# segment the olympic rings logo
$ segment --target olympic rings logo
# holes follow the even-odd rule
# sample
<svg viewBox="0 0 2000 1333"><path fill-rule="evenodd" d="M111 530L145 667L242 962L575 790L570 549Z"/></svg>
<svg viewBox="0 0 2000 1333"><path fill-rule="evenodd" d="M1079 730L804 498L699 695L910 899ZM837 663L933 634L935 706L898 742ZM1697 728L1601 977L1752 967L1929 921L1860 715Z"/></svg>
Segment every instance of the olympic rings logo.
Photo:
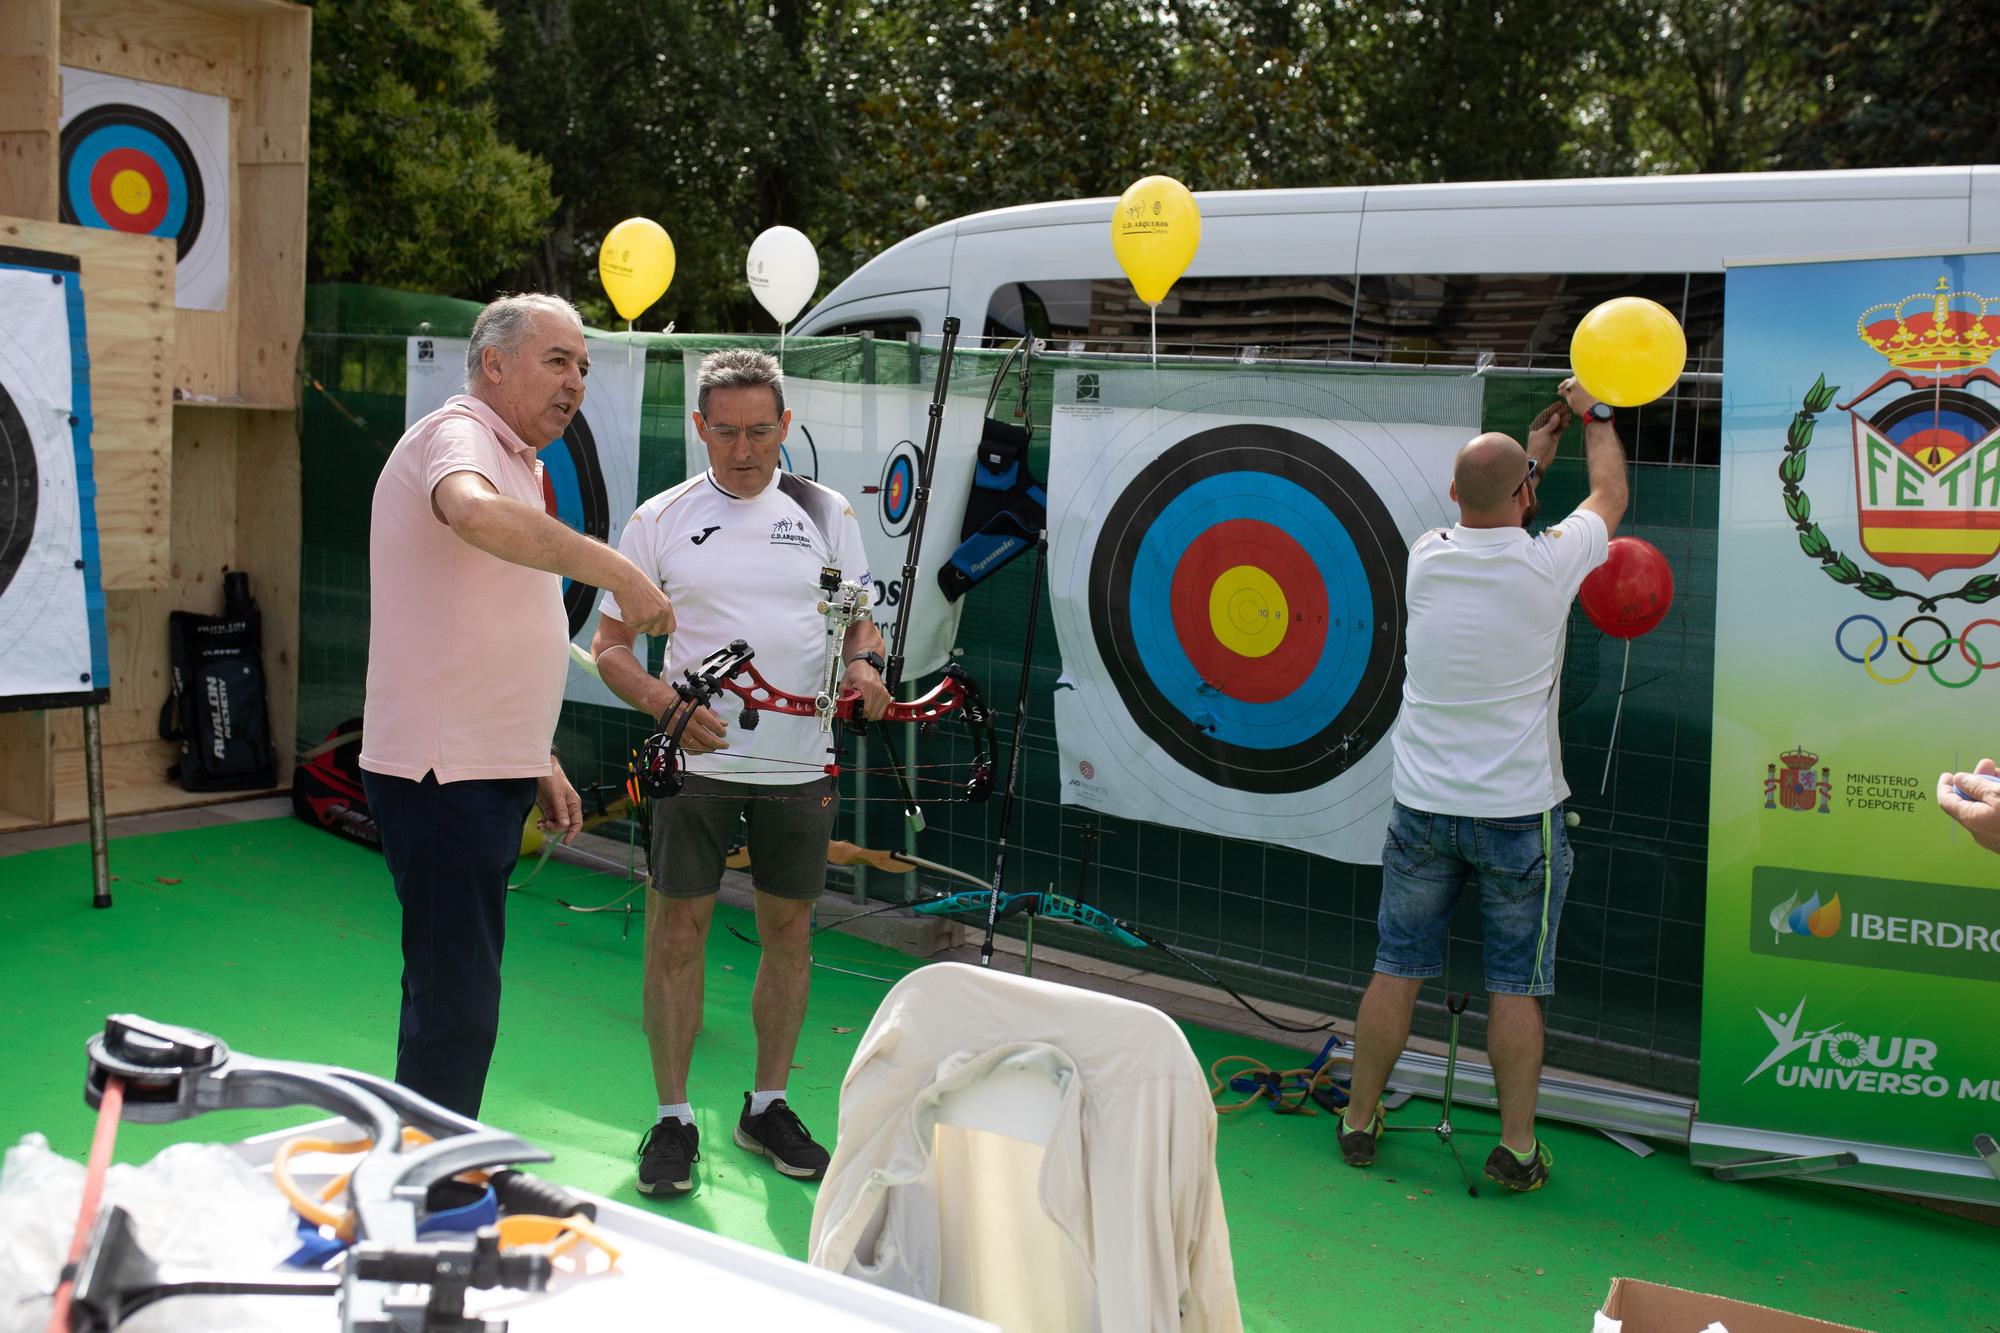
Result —
<svg viewBox="0 0 2000 1333"><path fill-rule="evenodd" d="M1950 689L1966 688L1987 672L2000 667L2000 656L1990 663L1971 641L1974 630L1988 626L2000 629L2000 619L1985 618L1973 621L1960 634L1936 616L1918 614L1905 621L1896 634L1890 634L1884 622L1871 615L1864 613L1849 616L1835 629L1835 648L1845 660L1862 665L1868 676L1880 685L1901 685L1909 680L1922 668L1938 686ZM1919 624L1933 625L1943 636L1926 654L1919 654L1909 636L1912 627ZM1858 622L1867 622L1876 632L1859 655L1851 651L1844 640L1846 630ZM1953 647L1972 670L1963 679L1947 679L1937 668L1950 656ZM1875 663L1886 655L1892 643L1907 665L1900 675L1886 676L1877 671Z"/></svg>

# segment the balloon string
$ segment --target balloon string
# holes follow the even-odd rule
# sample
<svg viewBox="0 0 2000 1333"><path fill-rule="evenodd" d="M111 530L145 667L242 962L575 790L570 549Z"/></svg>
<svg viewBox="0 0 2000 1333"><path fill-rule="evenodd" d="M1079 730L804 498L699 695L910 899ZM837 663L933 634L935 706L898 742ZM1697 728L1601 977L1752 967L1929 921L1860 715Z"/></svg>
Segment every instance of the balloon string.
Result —
<svg viewBox="0 0 2000 1333"><path fill-rule="evenodd" d="M1608 789L1608 779L1616 744L1620 721L1622 717L1623 698L1626 691L1626 681L1628 676L1632 644L1632 640L1625 639L1624 660L1609 744L1604 772L1600 787L1600 796Z"/></svg>

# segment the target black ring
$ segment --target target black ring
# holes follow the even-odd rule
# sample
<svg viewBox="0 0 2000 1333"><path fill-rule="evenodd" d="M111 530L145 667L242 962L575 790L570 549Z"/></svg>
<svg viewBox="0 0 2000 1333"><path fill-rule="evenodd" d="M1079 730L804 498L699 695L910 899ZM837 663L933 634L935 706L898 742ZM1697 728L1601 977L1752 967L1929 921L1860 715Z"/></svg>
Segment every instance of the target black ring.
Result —
<svg viewBox="0 0 2000 1333"><path fill-rule="evenodd" d="M200 170L184 136L168 121L154 112L128 104L107 104L86 109L75 116L61 131L59 158L59 219L75 226L81 221L72 199L70 181L74 156L95 132L129 125L157 137L173 156L186 192L183 221L175 237L177 261L185 260L200 236L205 208L205 195Z"/></svg>
<svg viewBox="0 0 2000 1333"><path fill-rule="evenodd" d="M40 481L35 449L24 419L5 385L0 383L0 597L4 595L24 561L31 545L39 507Z"/></svg>
<svg viewBox="0 0 2000 1333"><path fill-rule="evenodd" d="M575 469L582 514L581 532L600 541L609 540L609 504L596 442L584 415L579 411L573 417L562 438ZM597 590L577 580L568 580L564 597L569 633L572 639L582 631L596 602Z"/></svg>
<svg viewBox="0 0 2000 1333"><path fill-rule="evenodd" d="M1407 611L1404 590L1407 545L1381 498L1354 467L1315 439L1278 427L1243 422L1200 432L1165 451L1135 477L1111 505L1092 555L1089 583L1090 620L1099 656L1135 723L1171 760L1196 776L1230 789L1265 794L1300 792L1329 783L1371 751L1389 731L1400 707L1404 673L1401 647ZM1134 632L1133 584L1140 550L1148 531L1175 498L1209 479L1233 473L1263 473L1302 489L1351 540L1371 601L1366 655L1354 686L1329 718L1299 717L1302 736L1283 746L1257 747L1233 743L1206 729L1151 678Z"/></svg>

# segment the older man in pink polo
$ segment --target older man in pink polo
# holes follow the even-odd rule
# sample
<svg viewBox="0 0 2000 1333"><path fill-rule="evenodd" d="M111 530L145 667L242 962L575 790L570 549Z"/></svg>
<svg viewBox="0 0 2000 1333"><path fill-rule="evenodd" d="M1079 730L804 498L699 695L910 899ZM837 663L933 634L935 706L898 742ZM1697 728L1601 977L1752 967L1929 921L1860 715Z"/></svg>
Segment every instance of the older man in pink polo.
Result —
<svg viewBox="0 0 2000 1333"><path fill-rule="evenodd" d="M454 1111L476 1117L497 1032L506 891L530 804L540 805L542 827L569 840L581 826L581 803L551 751L567 667L568 632L561 588L563 576L614 592L628 620L644 619L649 633L671 632L674 613L664 592L622 554L573 530L545 511L539 451L560 437L582 404L589 357L580 320L568 301L545 294L495 300L478 315L467 352L467 389L405 432L377 480L371 514L371 623L361 768L403 914L404 966L396 1080Z"/></svg>

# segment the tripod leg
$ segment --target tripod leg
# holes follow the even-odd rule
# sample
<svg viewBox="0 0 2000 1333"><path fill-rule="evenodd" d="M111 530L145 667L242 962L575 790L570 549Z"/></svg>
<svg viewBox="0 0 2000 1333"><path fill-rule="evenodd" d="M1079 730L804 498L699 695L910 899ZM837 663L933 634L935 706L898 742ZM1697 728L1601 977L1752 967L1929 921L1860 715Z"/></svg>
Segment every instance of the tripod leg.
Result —
<svg viewBox="0 0 2000 1333"><path fill-rule="evenodd" d="M1455 1140L1447 1138L1446 1143L1450 1147L1470 1196L1478 1198L1478 1191L1466 1166Z"/></svg>

